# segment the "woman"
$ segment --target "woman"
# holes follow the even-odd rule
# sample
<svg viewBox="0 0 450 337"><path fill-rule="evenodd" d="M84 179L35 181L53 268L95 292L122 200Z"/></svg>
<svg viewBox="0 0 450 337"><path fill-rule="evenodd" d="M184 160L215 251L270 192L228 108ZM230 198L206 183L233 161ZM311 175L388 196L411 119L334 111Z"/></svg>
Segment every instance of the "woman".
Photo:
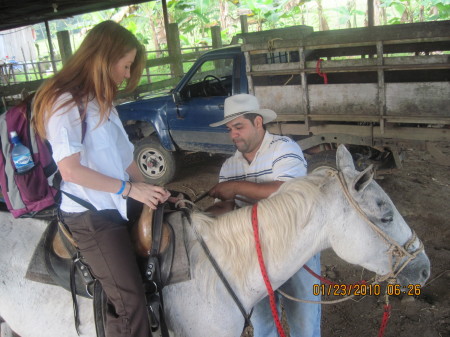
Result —
<svg viewBox="0 0 450 337"><path fill-rule="evenodd" d="M145 62L144 49L133 34L115 22L105 21L95 26L88 34L77 51L59 73L45 82L36 94L33 107L36 129L43 138L47 138L52 147L54 160L57 164L63 179L61 189L90 203L97 210L89 210L63 194L61 205L62 220L67 224L83 256L90 266L95 277L101 282L110 306L106 321L106 336L149 337L150 331L142 282L127 229L127 197L132 198L155 209L158 203L166 201L170 194L163 188L144 183L144 179L133 160L133 146L130 142L113 105L113 98L124 81L128 90L133 90L138 84ZM86 121L85 134L82 140L82 120Z"/></svg>

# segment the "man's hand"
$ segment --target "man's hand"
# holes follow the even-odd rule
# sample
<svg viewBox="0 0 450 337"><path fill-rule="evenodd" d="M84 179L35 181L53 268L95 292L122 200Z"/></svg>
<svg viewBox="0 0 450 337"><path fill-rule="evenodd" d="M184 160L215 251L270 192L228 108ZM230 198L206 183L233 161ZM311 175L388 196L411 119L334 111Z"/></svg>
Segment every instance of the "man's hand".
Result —
<svg viewBox="0 0 450 337"><path fill-rule="evenodd" d="M217 202L212 206L205 210L205 212L210 213L216 216L226 213L235 209L235 203L232 201L220 201L218 202Z"/></svg>
<svg viewBox="0 0 450 337"><path fill-rule="evenodd" d="M223 201L229 201L234 200L235 197L237 193L236 192L237 182L233 181L229 181L225 182L222 182L217 184L212 188L210 190L208 194L213 198L217 198Z"/></svg>

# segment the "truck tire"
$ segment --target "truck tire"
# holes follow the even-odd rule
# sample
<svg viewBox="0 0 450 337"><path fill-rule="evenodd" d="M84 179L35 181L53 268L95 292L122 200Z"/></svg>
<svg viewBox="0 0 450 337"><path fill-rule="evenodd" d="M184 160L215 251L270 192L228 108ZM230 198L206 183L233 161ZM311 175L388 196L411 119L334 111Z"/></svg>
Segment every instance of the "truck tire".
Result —
<svg viewBox="0 0 450 337"><path fill-rule="evenodd" d="M308 173L311 173L320 168L330 168L337 169L336 158L336 150L325 150L327 151L323 151L311 156L308 161Z"/></svg>
<svg viewBox="0 0 450 337"><path fill-rule="evenodd" d="M174 153L167 150L162 146L156 136L150 136L143 139L135 145L134 158L140 171L141 171L147 183L149 183L162 186L170 182L174 178L176 170L176 162Z"/></svg>

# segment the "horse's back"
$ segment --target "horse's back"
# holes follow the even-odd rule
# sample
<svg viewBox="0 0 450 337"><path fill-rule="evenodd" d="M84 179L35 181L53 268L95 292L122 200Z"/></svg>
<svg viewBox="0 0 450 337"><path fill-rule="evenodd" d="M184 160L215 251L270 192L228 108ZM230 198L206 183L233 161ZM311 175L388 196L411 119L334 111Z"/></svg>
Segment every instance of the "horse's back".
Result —
<svg viewBox="0 0 450 337"><path fill-rule="evenodd" d="M0 315L10 326L15 332L22 336L42 337L59 336L63 330L66 337L77 336L74 326L71 296L69 292L59 287L31 281L25 278L26 272L35 249L48 223L41 220L31 219L15 219L8 213L0 213L0 299ZM80 298L80 312L82 316L82 331L90 332L82 336L96 336L93 329L91 304L90 300Z"/></svg>

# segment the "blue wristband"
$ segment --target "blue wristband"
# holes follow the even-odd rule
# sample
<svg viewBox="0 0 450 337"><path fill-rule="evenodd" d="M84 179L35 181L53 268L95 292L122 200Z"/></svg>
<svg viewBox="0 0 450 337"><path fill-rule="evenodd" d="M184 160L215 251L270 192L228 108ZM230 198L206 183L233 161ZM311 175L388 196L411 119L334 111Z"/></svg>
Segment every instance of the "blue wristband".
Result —
<svg viewBox="0 0 450 337"><path fill-rule="evenodd" d="M114 194L118 195L122 194L125 188L126 184L126 182L122 180L122 184L120 190L116 193Z"/></svg>

